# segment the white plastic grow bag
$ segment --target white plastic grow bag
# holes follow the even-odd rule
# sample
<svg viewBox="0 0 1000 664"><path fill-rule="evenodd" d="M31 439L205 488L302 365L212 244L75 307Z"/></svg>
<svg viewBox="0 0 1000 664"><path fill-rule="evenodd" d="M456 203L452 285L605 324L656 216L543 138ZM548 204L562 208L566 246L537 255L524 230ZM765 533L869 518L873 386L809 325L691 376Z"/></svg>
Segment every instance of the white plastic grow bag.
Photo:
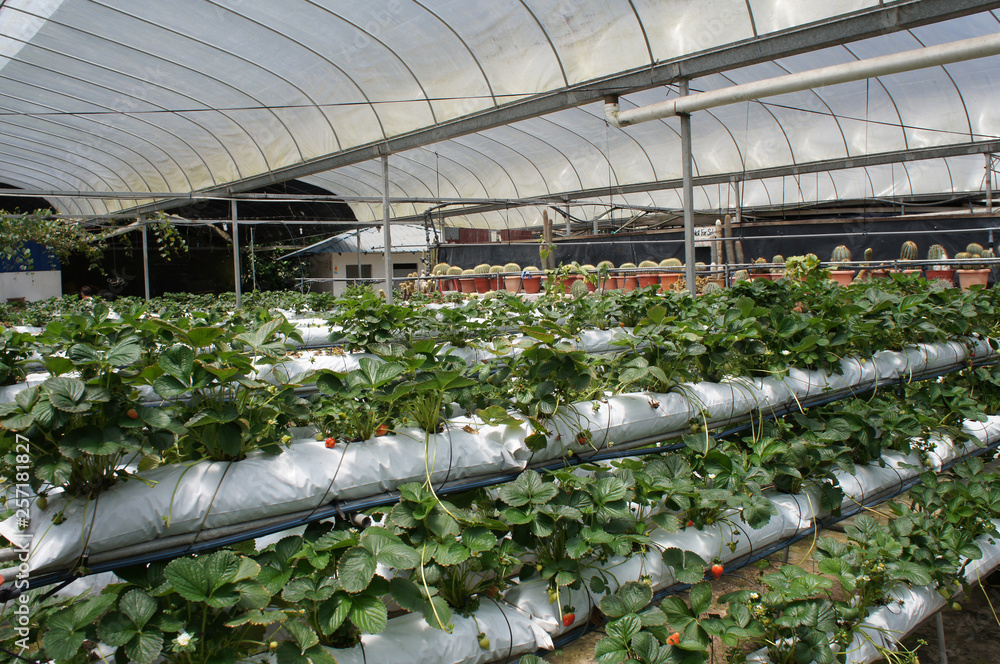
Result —
<svg viewBox="0 0 1000 664"><path fill-rule="evenodd" d="M679 394L641 393L608 396L605 400L574 403L561 408L553 418L544 422L549 429L547 448L533 455L535 461L558 458L572 452L583 453L638 441L650 442L652 438L663 436L686 429L693 414L690 408L688 400ZM590 443L579 443L576 438L580 432L591 432Z"/></svg>
<svg viewBox="0 0 1000 664"><path fill-rule="evenodd" d="M427 465L423 432L413 430L329 449L321 442L300 439L280 455L253 454L240 462L203 462L163 467L139 474L143 481L133 480L117 484L93 501L74 500L67 506L63 495L54 495L43 512L33 507L31 517L32 547L28 564L34 572L70 566L85 553L90 555L183 533L196 532L324 506L330 502L381 495L405 482L424 481L429 473L435 484L476 475L523 469L524 464L494 438L451 428L429 439ZM17 529L16 516L0 523L0 533L9 539L24 535ZM54 526L51 519L62 510L64 522Z"/></svg>
<svg viewBox="0 0 1000 664"><path fill-rule="evenodd" d="M904 604L890 604L873 611L867 618L847 650L847 662L861 664L878 660L880 656L875 646L891 649L924 621L943 608L946 602L943 596L932 585L910 588L899 586L890 591L890 596ZM1000 564L1000 541L991 541L985 536L976 541L983 553L982 558L970 562L966 569L965 576L970 583L977 583ZM1000 520L993 520L995 526L1000 527Z"/></svg>
<svg viewBox="0 0 1000 664"><path fill-rule="evenodd" d="M631 581L638 581L644 577L649 577L657 588L657 579L664 578L664 568L659 551L652 550L641 556L637 555L630 558L615 557L602 565L595 564L595 568L583 573L584 581L577 591L563 585L559 590L558 602L549 603L548 582L538 577L517 584L505 592L505 600L516 606L538 626L553 636L567 632L587 622L591 613L598 605L605 593L593 593L589 587L589 579L594 576L601 576L605 579L609 594L625 583ZM562 619L564 615L560 609L565 606L574 608L575 620L568 625L563 624Z"/></svg>
<svg viewBox="0 0 1000 664"><path fill-rule="evenodd" d="M483 664L496 661L505 661L510 657L533 652L539 649L553 649L553 644L548 634L516 607L505 603L484 599L479 609L469 618L453 615L454 630L450 633L431 627L420 614L407 614L390 620L385 630L379 634L362 636L362 644L350 649L329 650L339 664L415 664L432 662L436 664ZM490 639L490 649L480 648L478 635L481 631Z"/></svg>

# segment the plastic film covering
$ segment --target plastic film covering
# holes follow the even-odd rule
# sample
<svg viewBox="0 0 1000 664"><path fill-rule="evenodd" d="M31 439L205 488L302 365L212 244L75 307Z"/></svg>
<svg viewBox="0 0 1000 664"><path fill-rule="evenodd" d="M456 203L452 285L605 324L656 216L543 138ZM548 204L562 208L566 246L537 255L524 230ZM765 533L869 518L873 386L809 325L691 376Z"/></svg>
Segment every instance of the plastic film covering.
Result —
<svg viewBox="0 0 1000 664"><path fill-rule="evenodd" d="M392 197L522 199L540 196L589 195L598 206L613 202L607 191L620 185L647 192L624 195L627 203L677 208L680 161L679 123L675 118L617 130L606 125L600 95L618 91L624 109L678 95L675 86L644 85L632 75L650 68L802 30L844 25L842 45L788 42L771 61L744 66L736 57L690 83L694 92L987 34L1000 27L993 11L956 17L940 8L941 20L856 41L851 21L861 14L882 11L874 0L802 3L789 0L610 0L493 2L488 13L467 2L388 0L360 3L179 0L173 3L132 3L121 0L8 0L0 10L0 99L4 139L0 147L0 181L43 191L187 193L239 183L264 174L287 172L342 195L377 196L382 193L377 146L393 138L423 133L425 137L391 155ZM953 152L913 163L841 170L810 176L754 180L752 171L932 147L960 146L998 139L996 57L711 109L693 117L695 176L751 173L745 186L743 206L974 191L982 188L982 160ZM477 212L450 220L455 225L501 228L536 225L539 210ZM153 201L52 196L52 205L69 214L106 213ZM726 187L698 186L696 206L708 209L731 203ZM396 218L420 216L430 203L394 203ZM381 219L380 205L353 202L359 220ZM623 88L600 82L633 76Z"/></svg>

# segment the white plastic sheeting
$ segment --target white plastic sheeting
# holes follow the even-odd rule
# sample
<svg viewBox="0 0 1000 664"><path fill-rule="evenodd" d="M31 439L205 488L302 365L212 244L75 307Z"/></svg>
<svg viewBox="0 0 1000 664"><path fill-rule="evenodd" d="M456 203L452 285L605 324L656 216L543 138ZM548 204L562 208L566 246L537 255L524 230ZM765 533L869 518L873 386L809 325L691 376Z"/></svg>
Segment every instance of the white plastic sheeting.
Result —
<svg viewBox="0 0 1000 664"><path fill-rule="evenodd" d="M594 191L592 200L606 205L619 185L641 193L615 194L614 202L677 208L678 192L656 187L681 176L677 122L658 122L624 131L607 129L599 100L603 92L621 92L623 107L642 105L676 93L665 66L688 72L687 59L721 54L689 83L694 92L988 33L997 29L997 16L984 1L961 11L935 7L927 20L914 20L910 2L879 3L867 0L793 4L782 0L678 0L667 2L608 0L497 2L485 13L468 3L383 0L361 3L178 0L169 4L74 0L7 0L0 16L0 62L4 77L4 143L0 148L0 179L18 187L62 192L188 192L210 189L270 173L268 182L296 176L341 195L381 196L380 147L403 137L391 160L391 197L510 199ZM798 93L698 114L693 119L696 175L720 175L720 183L749 171L918 148L996 140L997 61L988 59ZM743 206L981 190L983 159L954 158L749 181L744 189ZM500 228L538 223L539 210L516 209L469 215L455 223ZM99 198L50 197L58 211L83 215L118 211L133 203L107 196ZM728 187L707 185L697 190L697 206L716 210L731 203ZM433 203L394 203L392 216L422 215ZM351 203L359 220L381 220L378 203ZM745 65L761 52L775 59Z"/></svg>

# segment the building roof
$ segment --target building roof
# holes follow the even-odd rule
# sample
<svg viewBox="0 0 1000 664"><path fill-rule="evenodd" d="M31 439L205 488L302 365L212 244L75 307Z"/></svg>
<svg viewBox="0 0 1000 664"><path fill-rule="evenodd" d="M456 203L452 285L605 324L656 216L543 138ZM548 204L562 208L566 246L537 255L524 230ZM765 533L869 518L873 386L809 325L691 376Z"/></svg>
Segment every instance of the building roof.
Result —
<svg viewBox="0 0 1000 664"><path fill-rule="evenodd" d="M313 254L332 253L383 253L385 248L383 226L371 226L342 233L283 256L283 258L299 257ZM390 234L393 252L422 252L428 249L427 236L423 227L404 224L392 224Z"/></svg>

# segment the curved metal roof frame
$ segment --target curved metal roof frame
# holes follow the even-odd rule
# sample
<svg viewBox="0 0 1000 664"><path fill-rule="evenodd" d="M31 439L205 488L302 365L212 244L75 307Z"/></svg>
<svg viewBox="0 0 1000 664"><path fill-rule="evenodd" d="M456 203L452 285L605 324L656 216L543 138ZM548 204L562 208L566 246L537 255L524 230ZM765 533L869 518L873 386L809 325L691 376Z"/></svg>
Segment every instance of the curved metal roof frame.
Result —
<svg viewBox="0 0 1000 664"><path fill-rule="evenodd" d="M676 95L676 81L689 80L693 92L1000 31L999 3L976 0L845 0L805 3L782 0L496 0L489 7L435 0L290 0L286 2L195 0L137 4L122 0L7 0L0 8L0 178L30 190L47 193L59 212L81 215L168 209L199 195L224 195L298 178L350 197L371 197L351 203L360 220L381 220L381 155L390 155L390 195L396 220L418 219L440 199L476 199L475 203L435 211L459 225L499 227L533 225L539 211L512 207L506 200L679 208L680 142L677 118L621 129L608 126L599 102L605 94L619 94L624 109ZM999 138L997 57L712 109L693 116L696 206L714 210L732 202L729 183L740 180L742 206L975 191L982 187L983 163L965 155L997 150ZM132 202L113 193L150 193L149 199Z"/></svg>

